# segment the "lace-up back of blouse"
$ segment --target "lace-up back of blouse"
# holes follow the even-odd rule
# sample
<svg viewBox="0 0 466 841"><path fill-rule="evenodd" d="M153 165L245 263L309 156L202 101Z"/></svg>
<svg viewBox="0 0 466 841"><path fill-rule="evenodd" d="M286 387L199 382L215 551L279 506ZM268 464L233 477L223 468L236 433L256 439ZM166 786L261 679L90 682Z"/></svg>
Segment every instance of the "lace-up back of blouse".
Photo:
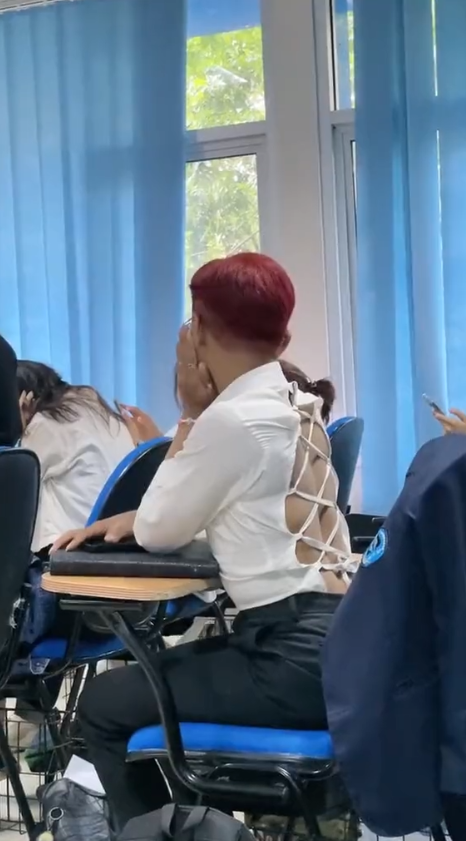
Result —
<svg viewBox="0 0 466 841"><path fill-rule="evenodd" d="M204 529L219 566L224 588L240 611L276 602L303 592L345 592L347 574L352 568L347 524L337 507L337 480L330 462L330 444L321 420L319 403L296 407L290 399L290 387L278 363L274 362L248 372L231 383L196 421L181 452L161 465L139 508L135 524L136 540L150 551L166 551L185 545Z"/></svg>
<svg viewBox="0 0 466 841"><path fill-rule="evenodd" d="M332 465L330 442L322 422L318 401L305 406L295 407L301 419L301 432L298 439L295 462L285 508L287 526L296 537L296 558L300 564L311 566L322 573L328 591L344 592L349 582L348 573L355 571L356 565L351 556L346 520L337 505L338 480Z"/></svg>

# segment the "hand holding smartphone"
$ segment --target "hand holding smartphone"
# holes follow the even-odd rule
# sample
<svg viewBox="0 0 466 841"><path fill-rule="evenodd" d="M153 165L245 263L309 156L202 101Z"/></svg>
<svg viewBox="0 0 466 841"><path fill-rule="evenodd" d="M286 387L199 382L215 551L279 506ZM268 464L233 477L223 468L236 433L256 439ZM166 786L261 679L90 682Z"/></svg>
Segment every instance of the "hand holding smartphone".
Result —
<svg viewBox="0 0 466 841"><path fill-rule="evenodd" d="M442 415L446 414L435 401L426 394L424 393L422 396L424 400L434 413Z"/></svg>

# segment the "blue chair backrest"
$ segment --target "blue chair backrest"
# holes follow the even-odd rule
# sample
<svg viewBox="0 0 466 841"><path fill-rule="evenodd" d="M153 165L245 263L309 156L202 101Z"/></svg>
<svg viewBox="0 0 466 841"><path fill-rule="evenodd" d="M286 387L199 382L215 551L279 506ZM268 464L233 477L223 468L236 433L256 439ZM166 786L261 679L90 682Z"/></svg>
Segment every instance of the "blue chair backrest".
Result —
<svg viewBox="0 0 466 841"><path fill-rule="evenodd" d="M364 425L364 421L357 417L344 417L337 420L328 426L327 431L331 442L332 452L332 463L339 481L339 488L337 502L341 511L346 514L348 508L352 485L361 447Z"/></svg>
<svg viewBox="0 0 466 841"><path fill-rule="evenodd" d="M32 557L30 548L34 530L38 504L40 480L40 466L38 458L33 452L20 448L0 448L0 569L1 575L0 598L0 650L6 642L11 628L11 620L14 603L18 598L26 578Z"/></svg>
<svg viewBox="0 0 466 841"><path fill-rule="evenodd" d="M106 482L95 503L86 525L90 525L99 520L129 511L137 509L157 470L165 458L172 441L165 438L158 438L149 442L143 443L130 452L120 463Z"/></svg>

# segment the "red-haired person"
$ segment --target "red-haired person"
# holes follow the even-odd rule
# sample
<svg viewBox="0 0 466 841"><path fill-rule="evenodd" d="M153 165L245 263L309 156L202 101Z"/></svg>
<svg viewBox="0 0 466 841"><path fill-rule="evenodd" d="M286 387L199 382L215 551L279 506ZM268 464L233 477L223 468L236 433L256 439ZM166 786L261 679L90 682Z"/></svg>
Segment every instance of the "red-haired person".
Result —
<svg viewBox="0 0 466 841"><path fill-rule="evenodd" d="M182 411L176 438L137 511L99 523L87 530L66 534L55 546L73 548L89 537L99 536L113 542L132 534L148 551L177 550L205 529L220 570L223 586L239 610L232 635L189 643L151 656L169 682L180 720L295 729L325 728L326 716L321 684L320 650L333 614L347 588L352 565L346 524L336 504L337 482L330 461L329 444L316 401L303 413L293 404L294 391L285 378L277 358L288 342L288 327L295 303L294 286L285 271L273 259L257 254L240 254L211 262L196 272L191 283L193 314L191 326L182 328L177 349L177 376ZM116 825L161 806L169 800L169 791L156 763L125 763L127 740L137 729L160 721L156 704L142 669L134 665L96 677L84 691L79 704L79 717L89 753L105 789Z"/></svg>

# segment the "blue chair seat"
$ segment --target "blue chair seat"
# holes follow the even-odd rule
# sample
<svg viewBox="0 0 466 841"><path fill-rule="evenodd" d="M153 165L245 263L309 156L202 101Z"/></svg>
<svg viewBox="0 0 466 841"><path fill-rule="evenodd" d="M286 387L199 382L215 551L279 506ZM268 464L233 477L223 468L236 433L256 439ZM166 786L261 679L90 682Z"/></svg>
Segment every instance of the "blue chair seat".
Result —
<svg viewBox="0 0 466 841"><path fill-rule="evenodd" d="M291 760L333 760L333 750L330 734L325 731L307 731L279 730L264 728L202 723L182 723L180 727L184 747L187 753L207 753L235 755L259 755L265 759L275 757L287 757ZM165 751L165 740L163 728L159 725L142 728L131 737L128 746L128 758L141 758L141 754L147 754L147 759L151 756Z"/></svg>
<svg viewBox="0 0 466 841"><path fill-rule="evenodd" d="M201 615L211 607L211 603L205 602L195 595L190 595L178 599L167 602L166 607L166 618L172 621L195 617Z"/></svg>
<svg viewBox="0 0 466 841"><path fill-rule="evenodd" d="M73 662L105 659L125 652L125 648L119 639L115 636L103 636L95 641L82 641L78 642L73 651ZM30 654L31 659L63 660L66 654L68 640L57 638L45 638L34 646Z"/></svg>

